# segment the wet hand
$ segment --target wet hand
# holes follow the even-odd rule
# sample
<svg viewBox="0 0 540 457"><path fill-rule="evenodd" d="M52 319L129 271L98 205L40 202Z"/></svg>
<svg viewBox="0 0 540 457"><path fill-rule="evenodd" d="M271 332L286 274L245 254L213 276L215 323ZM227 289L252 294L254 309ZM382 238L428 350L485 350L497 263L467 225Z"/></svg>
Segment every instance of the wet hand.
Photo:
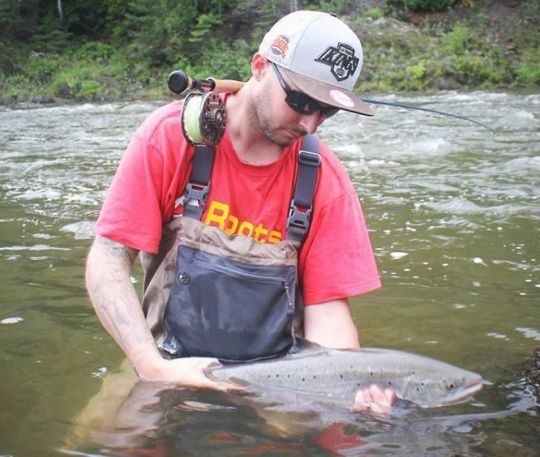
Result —
<svg viewBox="0 0 540 457"><path fill-rule="evenodd" d="M354 411L360 411L371 412L375 414L388 415L391 413L392 407L397 397L394 389L390 388L384 388L376 384L372 384L363 388L362 388L357 391L352 409Z"/></svg>
<svg viewBox="0 0 540 457"><path fill-rule="evenodd" d="M189 357L170 360L161 359L154 364L151 369L139 370L138 375L142 380L152 382L159 382L191 388L209 389L228 392L231 391L243 391L244 389L236 384L224 381L215 381L208 378L205 374L205 370L215 365L219 365L219 361L215 358L197 357Z"/></svg>

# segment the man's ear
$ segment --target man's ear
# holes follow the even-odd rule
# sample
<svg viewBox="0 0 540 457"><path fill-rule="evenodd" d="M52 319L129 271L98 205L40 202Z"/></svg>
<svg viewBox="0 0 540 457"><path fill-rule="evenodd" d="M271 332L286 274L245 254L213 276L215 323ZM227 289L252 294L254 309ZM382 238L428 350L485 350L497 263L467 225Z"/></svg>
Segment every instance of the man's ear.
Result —
<svg viewBox="0 0 540 457"><path fill-rule="evenodd" d="M262 79L267 70L270 66L270 62L261 54L257 52L253 55L251 63L251 69L253 77L258 81Z"/></svg>

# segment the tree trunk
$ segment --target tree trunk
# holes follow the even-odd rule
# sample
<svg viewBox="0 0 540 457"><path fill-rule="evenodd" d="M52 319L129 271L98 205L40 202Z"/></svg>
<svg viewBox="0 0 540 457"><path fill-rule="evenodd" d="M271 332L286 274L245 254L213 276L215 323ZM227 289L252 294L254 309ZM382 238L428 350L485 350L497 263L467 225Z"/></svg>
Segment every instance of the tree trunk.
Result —
<svg viewBox="0 0 540 457"><path fill-rule="evenodd" d="M58 13L60 20L60 22L63 22L64 20L64 15L63 11L62 0L57 0L57 7Z"/></svg>

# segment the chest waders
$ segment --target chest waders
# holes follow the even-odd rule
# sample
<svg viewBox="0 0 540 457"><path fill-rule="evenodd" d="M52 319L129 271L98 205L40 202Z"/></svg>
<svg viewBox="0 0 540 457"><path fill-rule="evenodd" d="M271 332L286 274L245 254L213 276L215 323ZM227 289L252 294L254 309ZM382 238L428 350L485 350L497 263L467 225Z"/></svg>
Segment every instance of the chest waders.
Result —
<svg viewBox="0 0 540 457"><path fill-rule="evenodd" d="M167 357L202 356L215 357L224 362L251 361L274 357L286 353L294 344L297 337L302 335L303 311L297 278L298 249L309 228L313 197L320 161L317 138L313 135L306 135L299 153L297 177L288 217L286 239L276 244L260 243L243 236L230 236L219 228L207 225L201 221L208 197L215 150L207 146L196 146L190 178L180 203L184 205L184 213L164 226L161 244L158 255L142 254L141 258L145 274L143 304L147 322L162 353Z"/></svg>

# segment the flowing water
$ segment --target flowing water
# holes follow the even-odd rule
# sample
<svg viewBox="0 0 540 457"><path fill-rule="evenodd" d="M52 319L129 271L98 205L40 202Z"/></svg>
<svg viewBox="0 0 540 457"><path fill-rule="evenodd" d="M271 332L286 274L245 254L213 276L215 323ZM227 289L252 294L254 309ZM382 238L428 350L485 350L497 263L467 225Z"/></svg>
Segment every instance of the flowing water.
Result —
<svg viewBox="0 0 540 457"><path fill-rule="evenodd" d="M88 104L52 107L0 108L0 385L0 456L104 455L155 456L198 455L248 455L527 456L540 455L540 409L523 373L527 362L540 343L539 221L540 217L540 95L449 92L433 96L396 98L404 101L469 116L488 125L492 131L456 119L380 107L373 119L340 112L319 130L346 165L362 201L384 285L382 289L351 302L363 345L396 348L427 355L481 373L490 383L469 403L432 410L420 410L410 405L398 405L391 416L379 417L328 408L266 407L243 396L160 388L154 385L112 382L124 357L99 324L87 300L83 282L84 259L92 238L92 225L117 164L134 129L157 104L145 103ZM134 280L141 284L138 270Z"/></svg>

